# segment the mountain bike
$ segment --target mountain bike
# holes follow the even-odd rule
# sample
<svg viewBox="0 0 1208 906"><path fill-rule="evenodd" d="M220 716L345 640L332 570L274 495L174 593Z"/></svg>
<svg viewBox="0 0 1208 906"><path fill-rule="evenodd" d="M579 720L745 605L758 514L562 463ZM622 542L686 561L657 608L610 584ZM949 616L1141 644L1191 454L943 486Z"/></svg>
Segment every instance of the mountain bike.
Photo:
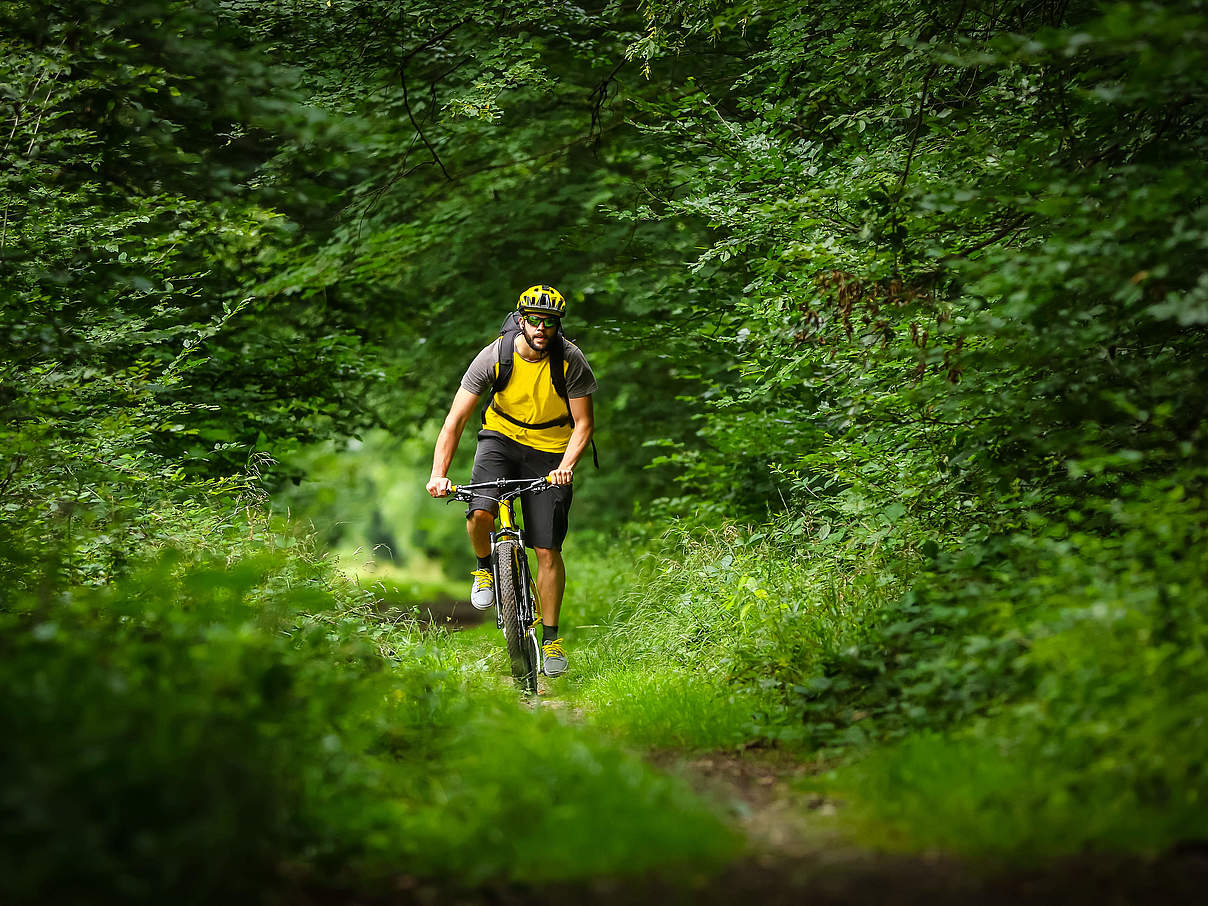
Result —
<svg viewBox="0 0 1208 906"><path fill-rule="evenodd" d="M459 500L468 503L476 497L494 500L499 504L499 530L491 534L491 562L496 600L497 625L504 635L513 677L525 694L536 694L538 676L542 669L542 651L536 632L540 617L539 601L529 567L522 527L516 524L512 502L524 493L539 493L551 487L547 477L537 479L499 480L451 487L445 501Z"/></svg>

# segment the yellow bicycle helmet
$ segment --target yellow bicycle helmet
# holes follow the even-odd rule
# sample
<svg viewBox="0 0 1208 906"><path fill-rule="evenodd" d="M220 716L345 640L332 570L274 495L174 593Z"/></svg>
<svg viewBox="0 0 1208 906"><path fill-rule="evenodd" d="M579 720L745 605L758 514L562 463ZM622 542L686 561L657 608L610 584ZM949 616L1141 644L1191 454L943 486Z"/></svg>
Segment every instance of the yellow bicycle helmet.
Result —
<svg viewBox="0 0 1208 906"><path fill-rule="evenodd" d="M516 307L518 312L550 315L560 318L565 314L566 302L561 293L556 289L549 285L542 284L533 286L527 289L521 294Z"/></svg>

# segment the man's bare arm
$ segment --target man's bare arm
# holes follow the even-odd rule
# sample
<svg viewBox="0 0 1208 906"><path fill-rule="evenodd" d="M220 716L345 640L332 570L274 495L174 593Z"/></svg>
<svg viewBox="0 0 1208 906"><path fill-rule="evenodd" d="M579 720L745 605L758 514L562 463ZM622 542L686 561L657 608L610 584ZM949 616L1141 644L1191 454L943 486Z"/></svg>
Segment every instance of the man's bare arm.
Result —
<svg viewBox="0 0 1208 906"><path fill-rule="evenodd" d="M574 420L574 429L566 450L558 467L550 473L550 479L553 484L569 484L572 480L574 467L590 441L594 431L594 407L592 396L569 399L570 412Z"/></svg>
<svg viewBox="0 0 1208 906"><path fill-rule="evenodd" d="M459 388L444 422L436 443L431 476L427 486L428 493L434 497L442 497L447 495L451 486L447 473L465 427L477 407L480 396L472 393L463 388Z"/></svg>

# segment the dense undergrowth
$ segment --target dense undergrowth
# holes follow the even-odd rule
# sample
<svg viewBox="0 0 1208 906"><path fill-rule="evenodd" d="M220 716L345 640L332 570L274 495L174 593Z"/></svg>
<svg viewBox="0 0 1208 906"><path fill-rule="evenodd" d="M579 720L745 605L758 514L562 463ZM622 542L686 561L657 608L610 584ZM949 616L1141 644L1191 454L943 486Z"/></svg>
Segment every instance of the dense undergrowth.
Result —
<svg viewBox="0 0 1208 906"><path fill-rule="evenodd" d="M1151 853L1203 833L1208 785L1202 766L1208 661L1198 627L1208 603L1200 576L1206 545L1202 501L1181 487L1112 511L1121 530L1108 537L1077 530L987 538L981 556L915 549L906 521L881 553L857 544L809 545L766 529L689 530L615 546L587 544L575 555L566 618L575 671L549 687L583 711L588 728L521 706L507 679L495 632L422 634L408 617L343 582L303 550L248 543L235 561L168 554L115 583L66 591L33 581L8 599L3 620L4 722L13 731L4 750L5 878L14 902L48 895L204 901L217 896L271 896L296 885L372 886L403 874L466 883L518 876L541 880L719 863L736 843L705 807L616 747L712 749L773 745L834 766L811 783L849 802L843 822L858 839L892 847L941 849L982 858L1032 861L1095 848Z"/></svg>
<svg viewBox="0 0 1208 906"><path fill-rule="evenodd" d="M442 647L440 633L424 638L408 616L381 612L374 599L333 578L325 566L295 554L245 549L236 561L170 554L103 588L35 586L10 598L0 618L0 670L3 680L0 810L4 815L0 864L6 902L213 902L217 899L278 900L293 890L343 886L364 890L411 875L445 887L511 879L548 880L708 866L733 851L736 841L715 815L674 781L656 775L613 744L524 707L508 687L473 676Z"/></svg>
<svg viewBox="0 0 1208 906"><path fill-rule="evenodd" d="M904 521L893 530L900 543L875 551L855 540L838 546L769 538L769 530L679 531L639 562L638 583L616 591L616 605L578 662L571 690L599 724L641 744L701 747L773 745L830 762L836 769L815 783L850 802L847 826L867 843L912 849L939 849L992 860L1043 860L1090 849L1153 853L1204 834L1208 824L1207 722L1208 654L1202 629L1208 610L1203 568L1208 552L1202 484L1187 474L1188 483L1146 484L1132 501L1115 499L1106 506L1114 529L1108 536L1085 526L1094 516L1046 524L1046 532L1020 532L952 545L947 551L911 542L913 526ZM601 587L594 575L583 587Z"/></svg>

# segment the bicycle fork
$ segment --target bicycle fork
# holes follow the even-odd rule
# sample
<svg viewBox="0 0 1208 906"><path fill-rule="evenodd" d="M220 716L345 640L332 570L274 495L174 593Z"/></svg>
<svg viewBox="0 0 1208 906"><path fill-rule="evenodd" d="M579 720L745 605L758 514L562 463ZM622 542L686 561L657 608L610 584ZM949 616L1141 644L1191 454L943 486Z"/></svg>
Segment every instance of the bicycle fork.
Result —
<svg viewBox="0 0 1208 906"><path fill-rule="evenodd" d="M517 605L519 619L526 632L534 637L536 651L540 653L541 647L536 636L536 625L538 618L538 600L534 583L530 570L527 552L522 536L514 521L511 501L500 501L500 530L490 534L492 554L491 558L494 584L497 594L500 586L499 561L496 550L499 543L506 540L515 542L518 558L521 592ZM496 611L497 628L502 631L503 627L501 612L497 606Z"/></svg>

